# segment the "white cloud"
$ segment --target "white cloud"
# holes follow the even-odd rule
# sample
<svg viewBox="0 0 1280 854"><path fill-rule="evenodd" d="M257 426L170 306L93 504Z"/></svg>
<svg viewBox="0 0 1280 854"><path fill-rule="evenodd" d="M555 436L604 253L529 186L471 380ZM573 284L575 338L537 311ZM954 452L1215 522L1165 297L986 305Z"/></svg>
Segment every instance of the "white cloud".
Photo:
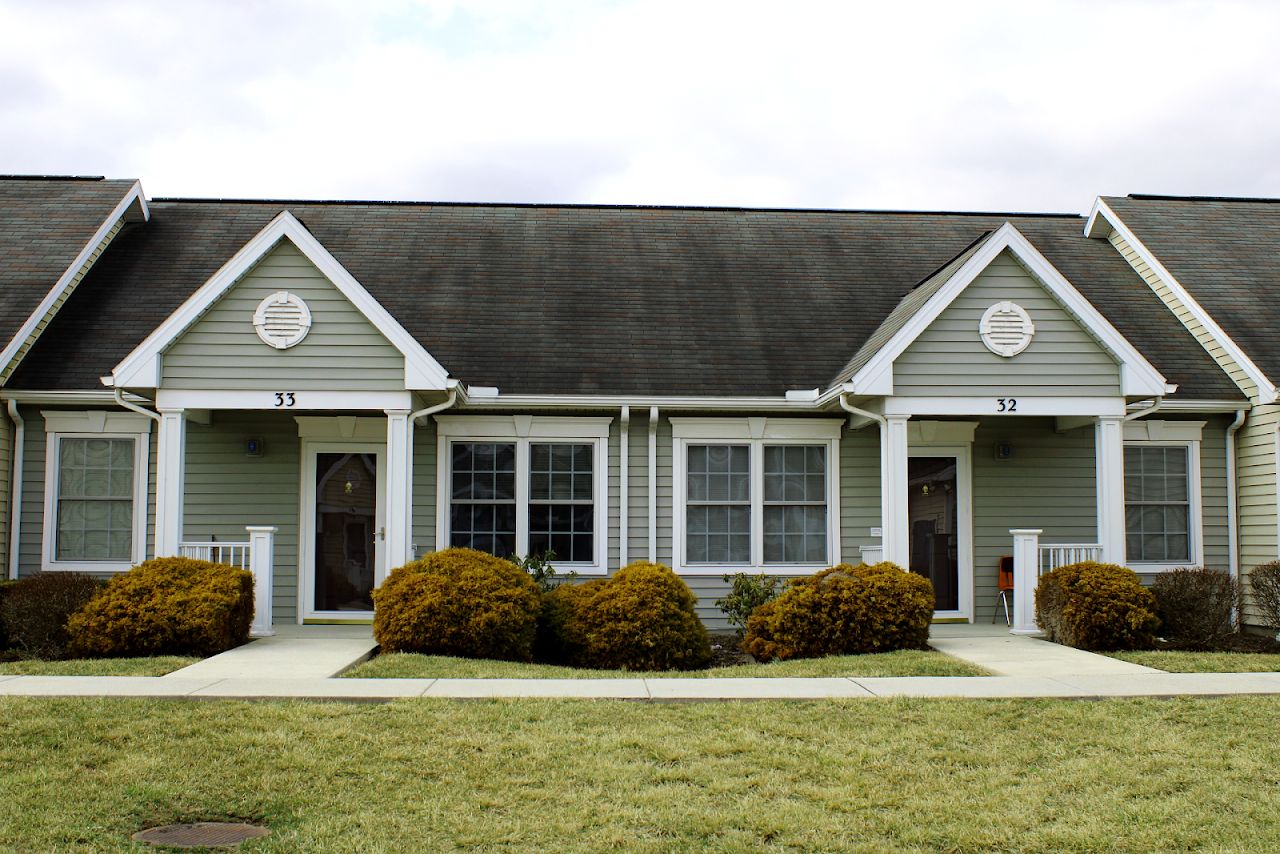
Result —
<svg viewBox="0 0 1280 854"><path fill-rule="evenodd" d="M639 2L280 2L0 2L0 170L140 176L152 194L1033 210L1081 210L1095 194L1135 191L1279 195L1276 43L1280 8L1264 2L811 3Z"/></svg>

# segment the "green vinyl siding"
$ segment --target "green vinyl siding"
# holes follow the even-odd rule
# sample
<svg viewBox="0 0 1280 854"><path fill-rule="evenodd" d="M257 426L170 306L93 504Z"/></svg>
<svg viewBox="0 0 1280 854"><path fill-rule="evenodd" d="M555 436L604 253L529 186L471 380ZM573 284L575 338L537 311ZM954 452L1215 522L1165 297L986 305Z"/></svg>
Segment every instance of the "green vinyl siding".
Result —
<svg viewBox="0 0 1280 854"><path fill-rule="evenodd" d="M1202 434L1201 458L1202 529L1204 541L1204 566L1225 571L1229 568L1228 516L1227 509L1228 498L1226 460L1226 430L1232 419L1216 416L1208 419Z"/></svg>
<svg viewBox="0 0 1280 854"><path fill-rule="evenodd" d="M649 422L647 409L636 408L632 410L628 442L628 455L630 462L628 477L628 562L648 559L649 539L648 530L649 511L648 488L649 479L648 464Z"/></svg>
<svg viewBox="0 0 1280 854"><path fill-rule="evenodd" d="M1241 574L1246 578L1253 567L1279 558L1277 536L1277 428L1280 423L1280 405L1270 404L1254 408L1243 427L1237 432L1237 487L1239 495L1238 512ZM1261 616L1254 606L1251 593L1246 582L1244 615L1246 624L1261 626Z"/></svg>
<svg viewBox="0 0 1280 854"><path fill-rule="evenodd" d="M23 464L22 512L19 551L19 575L25 577L40 572L42 564L47 435L40 407L22 406L19 411L25 422ZM154 555L154 540L157 431L153 428L149 440L147 490L147 533L145 554L148 558ZM115 573L91 573L109 578Z"/></svg>
<svg viewBox="0 0 1280 854"><path fill-rule="evenodd" d="M1006 252L997 257L909 347L893 364L895 395L953 396L958 395L1080 396L1114 396L1119 394L1119 365L1014 257ZM980 337L978 324L990 306L1008 299L1027 311L1036 329L1028 349L1008 359L989 352Z"/></svg>
<svg viewBox="0 0 1280 854"><path fill-rule="evenodd" d="M297 618L300 485L300 443L297 424L291 416L274 413L215 411L209 425L187 422L186 463L183 541L202 542L215 538L223 542L245 542L249 538L245 528L249 525L273 525L279 528L275 536L272 608L274 622L291 623ZM260 439L263 448L260 456L247 456L246 439Z"/></svg>
<svg viewBox="0 0 1280 854"><path fill-rule="evenodd" d="M0 415L0 534L0 563L4 568L0 570L0 578L7 578L9 560L11 479L10 478L13 454L13 424L7 415Z"/></svg>
<svg viewBox="0 0 1280 854"><path fill-rule="evenodd" d="M881 536L871 536L871 528L881 528L880 487L880 455L879 430L875 424L857 431L844 430L840 440L840 517L841 562L856 564L862 562L861 547L882 544Z"/></svg>
<svg viewBox="0 0 1280 854"><path fill-rule="evenodd" d="M413 436L414 441L413 458L413 484L412 542L415 558L436 549L437 501L437 430L434 418L426 418L414 425Z"/></svg>
<svg viewBox="0 0 1280 854"><path fill-rule="evenodd" d="M405 387L403 357L366 318L290 241L282 241L169 347L162 357L162 386L167 389L327 390L401 390ZM311 312L312 325L306 339L289 349L278 350L260 341L251 320L262 299L281 290L302 297Z"/></svg>

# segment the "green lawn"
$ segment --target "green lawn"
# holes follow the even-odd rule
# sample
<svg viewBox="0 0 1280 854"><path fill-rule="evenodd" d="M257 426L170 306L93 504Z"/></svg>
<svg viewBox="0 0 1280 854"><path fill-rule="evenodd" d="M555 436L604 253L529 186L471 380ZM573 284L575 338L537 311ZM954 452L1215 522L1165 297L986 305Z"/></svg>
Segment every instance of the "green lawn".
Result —
<svg viewBox="0 0 1280 854"><path fill-rule="evenodd" d="M106 659L77 659L58 661L24 660L9 662L0 662L0 675L110 676L160 676L199 661L199 657L175 656Z"/></svg>
<svg viewBox="0 0 1280 854"><path fill-rule="evenodd" d="M382 704L6 698L0 706L0 851L133 851L127 836L145 825L230 818L264 821L274 834L242 851L369 852L495 850L523 852L1100 851L1280 851L1280 745L1274 736L1280 698L1259 697L1204 700L884 700L668 704L609 701L408 701Z"/></svg>
<svg viewBox="0 0 1280 854"><path fill-rule="evenodd" d="M698 671L674 671L652 672L597 670L548 665L398 653L383 654L342 674L354 678L584 678L588 679L654 677L676 678L906 676L989 676L985 670L936 651L905 650L889 653L844 656L731 666Z"/></svg>
<svg viewBox="0 0 1280 854"><path fill-rule="evenodd" d="M1154 668L1171 672L1197 673L1204 672L1268 672L1280 671L1280 654L1243 653L1235 652L1144 651L1109 653L1111 657Z"/></svg>

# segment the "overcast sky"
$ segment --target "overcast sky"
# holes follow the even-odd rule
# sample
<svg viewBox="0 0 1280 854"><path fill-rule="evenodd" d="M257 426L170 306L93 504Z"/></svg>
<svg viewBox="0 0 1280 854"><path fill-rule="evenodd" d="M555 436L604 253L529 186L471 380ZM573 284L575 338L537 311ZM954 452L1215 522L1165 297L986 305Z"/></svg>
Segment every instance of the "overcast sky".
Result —
<svg viewBox="0 0 1280 854"><path fill-rule="evenodd" d="M0 0L0 172L139 176L149 195L683 204L813 207L1086 211L1095 195L1135 192L1280 196L1280 2L1091 2L766 2L478 2L341 0L331 2Z"/></svg>

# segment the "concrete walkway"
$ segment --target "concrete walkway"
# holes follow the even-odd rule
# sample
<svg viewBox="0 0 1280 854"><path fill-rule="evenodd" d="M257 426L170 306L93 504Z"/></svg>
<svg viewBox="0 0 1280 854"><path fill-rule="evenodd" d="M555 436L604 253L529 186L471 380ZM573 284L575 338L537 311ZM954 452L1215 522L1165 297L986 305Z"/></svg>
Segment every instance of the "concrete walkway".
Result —
<svg viewBox="0 0 1280 854"><path fill-rule="evenodd" d="M952 625L941 624L931 627L930 645L940 651L981 667L998 676L1030 677L1127 676L1158 674L1162 671L1026 636L1010 635L1006 626Z"/></svg>
<svg viewBox="0 0 1280 854"><path fill-rule="evenodd" d="M370 626L278 626L276 636L256 639L249 643L203 660L159 678L183 680L251 680L269 684L278 680L321 679L332 677L369 658L376 647Z"/></svg>

